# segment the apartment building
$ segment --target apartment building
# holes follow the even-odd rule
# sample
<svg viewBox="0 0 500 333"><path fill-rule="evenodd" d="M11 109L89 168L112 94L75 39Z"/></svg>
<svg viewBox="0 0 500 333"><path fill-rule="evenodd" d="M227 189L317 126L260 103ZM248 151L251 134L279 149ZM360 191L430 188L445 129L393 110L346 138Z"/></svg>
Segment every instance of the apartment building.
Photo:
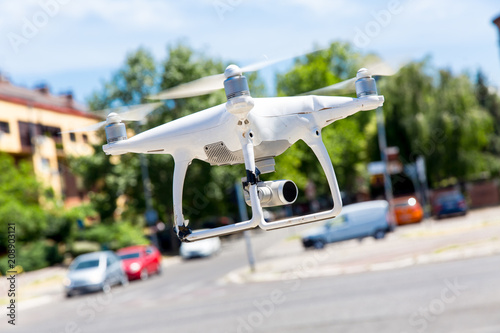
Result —
<svg viewBox="0 0 500 333"><path fill-rule="evenodd" d="M95 133L59 133L70 130L91 125L101 120L87 111L85 107L74 100L71 93L56 95L52 94L47 85L41 85L33 89L17 86L0 73L0 151L12 155L16 161L27 160L33 164L33 170L40 181L53 189L55 194L63 200L67 206L77 205L84 199L85 195L80 184L68 166L68 157L93 154L92 144L98 143Z"/></svg>

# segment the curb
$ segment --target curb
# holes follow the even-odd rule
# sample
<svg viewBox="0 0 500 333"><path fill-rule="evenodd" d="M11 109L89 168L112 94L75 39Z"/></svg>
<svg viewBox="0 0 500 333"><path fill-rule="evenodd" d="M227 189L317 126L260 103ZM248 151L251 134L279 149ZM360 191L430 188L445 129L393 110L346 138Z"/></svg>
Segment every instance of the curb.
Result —
<svg viewBox="0 0 500 333"><path fill-rule="evenodd" d="M293 270L277 271L269 271L269 267L273 265L270 261L261 263L260 269L266 268L267 272L259 272L259 266L256 273L251 273L248 268L239 269L229 273L221 279L222 283L240 284L251 283L283 281L306 278L322 277L381 271L403 268L423 264L428 264L467 259L484 256L500 254L500 244L484 244L484 245L452 250L441 253L422 254L411 257L402 258L385 262L369 264L347 265L336 264L319 266L314 270L309 270L299 275L295 274Z"/></svg>

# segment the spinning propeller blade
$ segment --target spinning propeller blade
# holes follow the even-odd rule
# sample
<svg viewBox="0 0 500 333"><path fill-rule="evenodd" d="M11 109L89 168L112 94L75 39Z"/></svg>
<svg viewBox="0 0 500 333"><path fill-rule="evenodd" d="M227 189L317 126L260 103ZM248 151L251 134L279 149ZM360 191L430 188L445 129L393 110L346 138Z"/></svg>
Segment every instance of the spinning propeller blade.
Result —
<svg viewBox="0 0 500 333"><path fill-rule="evenodd" d="M198 96L210 93L217 90L224 88L224 81L226 78L224 74L217 74L202 78L170 88L159 93L148 97L148 99L158 100L173 99L177 99ZM239 70L243 73L254 72L279 62L299 57L311 53L316 52L320 50L315 51L293 56L261 61L256 63L245 66Z"/></svg>
<svg viewBox="0 0 500 333"><path fill-rule="evenodd" d="M137 105L126 107L116 111L111 110L111 111L117 113L121 120L126 121L140 121L163 104L162 102L158 102L154 103L150 103Z"/></svg>
<svg viewBox="0 0 500 333"><path fill-rule="evenodd" d="M148 95L148 99L160 100L173 99L178 99L182 98L198 96L211 93L212 92L224 88L223 83L225 79L224 74L217 74L198 79L187 83L182 84L177 86L163 91L155 95L149 96Z"/></svg>
<svg viewBox="0 0 500 333"><path fill-rule="evenodd" d="M311 91L305 93L299 94L302 95L327 95L334 92L339 92L348 93L352 92L355 88L355 84L356 78L352 78L347 80L336 83L332 85Z"/></svg>
<svg viewBox="0 0 500 333"><path fill-rule="evenodd" d="M161 101L156 103L151 103L122 107L112 108L98 111L94 112L101 117L107 117L110 113L115 113L120 120L125 121L141 121L149 114L163 104ZM68 131L60 132L63 133L68 133L85 132L96 131L105 126L107 121L102 121L100 122L89 126Z"/></svg>
<svg viewBox="0 0 500 333"><path fill-rule="evenodd" d="M88 132L99 130L101 127L105 126L106 122L107 121L101 121L101 122L85 127L80 128L68 131L64 131L60 132L61 134L66 133Z"/></svg>
<svg viewBox="0 0 500 333"><path fill-rule="evenodd" d="M355 83L358 78L354 77L334 84L329 86L318 89L304 93L299 95L328 95L335 92L350 93L355 91ZM371 76L391 76L397 73L404 65L399 67L397 70L392 69L388 64L382 61L380 61L367 65L366 67Z"/></svg>

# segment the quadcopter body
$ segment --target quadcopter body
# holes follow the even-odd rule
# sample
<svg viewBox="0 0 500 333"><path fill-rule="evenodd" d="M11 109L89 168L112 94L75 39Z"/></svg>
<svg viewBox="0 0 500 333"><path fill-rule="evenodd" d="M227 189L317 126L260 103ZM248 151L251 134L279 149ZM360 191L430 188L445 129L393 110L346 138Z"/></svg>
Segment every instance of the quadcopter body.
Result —
<svg viewBox="0 0 500 333"><path fill-rule="evenodd" d="M312 92L304 96L257 98L251 97L247 82L243 73L257 70L274 62L266 62L240 68L230 64L224 73L207 77L169 89L150 98L153 99L173 99L201 95L221 88L225 89L227 102L156 127L128 138L123 121L142 119L162 103L154 103L135 106L124 112L108 112L106 121L78 131L94 130L105 125L107 143L102 148L107 155L118 155L127 153L158 154L172 154L175 163L173 180L174 228L181 241L194 241L211 237L224 235L257 227L267 230L282 228L336 217L341 212L342 204L340 192L332 163L321 137L321 129L336 121L360 111L372 110L383 105L384 97L377 94L375 75L388 75L385 69L369 70L362 67L354 78ZM242 180L246 202L251 207L252 215L250 220L211 229L192 231L183 215L182 202L183 187L188 167L195 158L215 166L245 164L246 175ZM291 180L261 181L259 175L275 171L275 157L281 154L298 140L302 140L311 148L323 169L331 192L333 207L325 211L269 222L264 220L262 208L291 204L296 200L298 192L296 185ZM357 98L345 97L320 96L345 87L355 88Z"/></svg>
<svg viewBox="0 0 500 333"><path fill-rule="evenodd" d="M253 143L255 160L259 161L278 156L296 142L304 137L307 132L319 133L323 127L359 111L371 110L383 104L383 96L367 96L360 98L316 96L297 96L293 97L253 98L255 105L246 120L241 120L236 116L227 111L225 103L178 119L138 134L126 140L117 141L103 146L105 154L116 155L130 152L152 154L170 154L179 158L198 159L217 166L239 164L245 163L239 136L242 131L247 132Z"/></svg>

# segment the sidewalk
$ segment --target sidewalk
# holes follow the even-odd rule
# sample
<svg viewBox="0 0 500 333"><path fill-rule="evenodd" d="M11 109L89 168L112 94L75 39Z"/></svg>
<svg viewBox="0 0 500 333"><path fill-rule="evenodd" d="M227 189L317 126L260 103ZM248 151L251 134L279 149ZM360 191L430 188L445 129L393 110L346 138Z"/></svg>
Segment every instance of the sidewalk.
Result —
<svg viewBox="0 0 500 333"><path fill-rule="evenodd" d="M367 238L361 241L355 240L330 244L321 250L305 250L301 244L300 233L303 228L294 235L267 250L253 273L246 267L232 272L222 279L227 283L239 283L273 281L356 273L399 268L413 265L438 262L489 255L500 253L500 206L472 211L464 217L455 217L437 221L429 219L417 224L399 227L394 233L388 235L385 239L377 241L372 238Z"/></svg>

